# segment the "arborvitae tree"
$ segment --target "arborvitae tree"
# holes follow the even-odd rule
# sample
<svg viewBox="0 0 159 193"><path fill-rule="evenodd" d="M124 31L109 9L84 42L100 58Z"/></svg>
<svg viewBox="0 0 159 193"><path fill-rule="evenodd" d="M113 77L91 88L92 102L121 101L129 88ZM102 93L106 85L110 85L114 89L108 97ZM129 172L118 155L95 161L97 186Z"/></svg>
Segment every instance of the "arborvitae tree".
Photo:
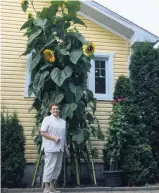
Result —
<svg viewBox="0 0 159 193"><path fill-rule="evenodd" d="M143 120L146 125L146 130L150 131L149 132L149 137L151 144L153 155L158 165L158 177L159 175L159 49L154 49L152 43L136 43L133 47L133 54L131 58L130 71L130 79L131 79L134 90L135 96L135 103L139 106L141 111L142 111L142 116Z"/></svg>
<svg viewBox="0 0 159 193"><path fill-rule="evenodd" d="M143 113L139 106L135 102L135 97L133 88L131 82L132 81L125 77L119 77L115 89L114 96L115 100L113 103L113 113L110 119L108 131L108 139L103 152L104 156L104 161L106 165L110 164L110 169L123 169L127 177L127 181L128 185L143 185L147 183L151 183L155 181L156 172L157 166L156 162L153 157L151 145L149 138L149 131L146 126L143 119L142 114ZM121 97L124 96L124 98Z"/></svg>
<svg viewBox="0 0 159 193"><path fill-rule="evenodd" d="M3 188L8 186L8 182L11 181L13 182L15 186L19 185L21 184L19 184L23 176L25 165L26 164L24 152L25 150L25 141L22 124L20 124L17 116L16 113L10 114L2 111L1 116L1 153L2 165L1 163L2 173L1 175L2 179L2 184Z"/></svg>

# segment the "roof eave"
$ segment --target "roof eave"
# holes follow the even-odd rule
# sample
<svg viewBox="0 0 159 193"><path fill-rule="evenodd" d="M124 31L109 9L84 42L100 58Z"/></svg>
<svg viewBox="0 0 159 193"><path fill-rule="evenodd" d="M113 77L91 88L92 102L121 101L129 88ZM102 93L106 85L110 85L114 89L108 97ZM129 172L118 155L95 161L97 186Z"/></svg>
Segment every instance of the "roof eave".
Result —
<svg viewBox="0 0 159 193"><path fill-rule="evenodd" d="M153 42L155 43L159 38L155 35L140 27L126 19L122 17L108 9L95 2L91 1L81 1L82 5L80 15L82 15L86 17L96 23L115 34L129 41L131 45L137 41L144 41ZM109 21L109 26L108 24ZM107 24L106 22L107 20Z"/></svg>

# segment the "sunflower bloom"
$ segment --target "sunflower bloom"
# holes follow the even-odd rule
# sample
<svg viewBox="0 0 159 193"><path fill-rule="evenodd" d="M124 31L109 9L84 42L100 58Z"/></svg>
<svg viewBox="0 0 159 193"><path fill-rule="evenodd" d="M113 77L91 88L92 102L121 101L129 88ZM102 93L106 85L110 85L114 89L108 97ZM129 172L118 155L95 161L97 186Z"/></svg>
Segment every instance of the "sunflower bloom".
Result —
<svg viewBox="0 0 159 193"><path fill-rule="evenodd" d="M30 13L28 13L27 16L28 19L32 18L32 14Z"/></svg>
<svg viewBox="0 0 159 193"><path fill-rule="evenodd" d="M44 53L44 56L46 60L52 63L55 62L55 58L54 53L53 51L49 49L45 49L43 53Z"/></svg>
<svg viewBox="0 0 159 193"><path fill-rule="evenodd" d="M23 5L26 4L26 0L21 0L21 4Z"/></svg>
<svg viewBox="0 0 159 193"><path fill-rule="evenodd" d="M94 54L95 50L95 46L93 42L89 43L91 44L87 44L83 45L83 51L86 56L90 56Z"/></svg>

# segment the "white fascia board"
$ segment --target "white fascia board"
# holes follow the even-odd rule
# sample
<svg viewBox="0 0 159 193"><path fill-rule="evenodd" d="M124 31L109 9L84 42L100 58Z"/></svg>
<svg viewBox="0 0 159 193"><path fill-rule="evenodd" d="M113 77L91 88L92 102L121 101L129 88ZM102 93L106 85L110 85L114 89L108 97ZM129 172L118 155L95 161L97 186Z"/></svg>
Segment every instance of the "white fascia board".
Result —
<svg viewBox="0 0 159 193"><path fill-rule="evenodd" d="M122 20L121 21L121 17L113 14L111 11L106 8L103 9L105 10L101 9L101 8L98 4L94 5L92 1L82 1L83 3L84 4L92 8L97 11L106 16L108 16L112 19L123 25L128 28L133 30L134 31L132 28L132 25L131 25L127 23Z"/></svg>
<svg viewBox="0 0 159 193"><path fill-rule="evenodd" d="M78 11L78 14L93 22L107 30L118 36L127 41L129 41L129 39L123 35L119 33L111 28L109 28L109 27L94 19L84 13L80 11L79 13Z"/></svg>
<svg viewBox="0 0 159 193"><path fill-rule="evenodd" d="M159 48L159 40L154 46L154 47L152 48L157 49Z"/></svg>
<svg viewBox="0 0 159 193"><path fill-rule="evenodd" d="M82 1L83 3L84 4L99 12L104 15L109 17L119 23L127 28L132 30L133 32L134 30L134 34L130 40L130 44L132 45L135 41L143 41L156 42L159 38L153 34L149 32L135 24L119 15L114 13L110 10L104 7L102 7L96 3L95 3L91 1ZM127 40L129 40L126 37L121 34L120 34L109 28L109 29L112 32L117 35L117 34L121 37ZM104 25L107 30L108 28L109 27L107 27ZM95 21L98 22L94 19L93 19L95 23ZM101 22L100 25L103 25ZM88 15L87 17L89 17Z"/></svg>

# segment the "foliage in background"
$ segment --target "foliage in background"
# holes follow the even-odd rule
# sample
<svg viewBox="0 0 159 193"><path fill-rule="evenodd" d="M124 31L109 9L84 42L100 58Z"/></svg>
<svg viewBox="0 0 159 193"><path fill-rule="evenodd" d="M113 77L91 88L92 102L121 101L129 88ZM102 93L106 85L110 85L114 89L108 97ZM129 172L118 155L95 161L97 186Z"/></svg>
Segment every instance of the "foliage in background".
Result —
<svg viewBox="0 0 159 193"><path fill-rule="evenodd" d="M135 102L133 98L128 100L123 105L123 112L125 116L125 119L123 119L125 125L123 128L123 130L127 131L127 135L124 148L123 149L123 153L121 154L122 162L121 167L125 171L128 181L128 185L134 186L135 185L144 185L148 183L154 183L155 181L157 166L155 159L154 161L151 145L149 139L149 132L144 121L142 117L142 112L139 107Z"/></svg>
<svg viewBox="0 0 159 193"><path fill-rule="evenodd" d="M10 114L6 112L3 110L1 114L1 161L2 159L1 166L2 172L1 174L2 186L8 186L9 181L13 181L15 185L19 185L20 182L23 176L25 165L26 163L24 155L25 148L24 150L25 142L23 128L21 124L20 124L16 113Z"/></svg>
<svg viewBox="0 0 159 193"><path fill-rule="evenodd" d="M68 142L70 146L72 154L77 163L81 157L88 161L89 158L86 143L90 138L91 135L102 140L104 136L100 128L98 121L94 115L96 108L96 100L93 96L93 94L87 87L88 74L91 66L90 61L93 57L95 50L95 45L91 42L86 41L83 35L81 35L76 27L76 24L85 26L84 22L77 17L77 12L80 11L80 1L50 1L49 7L44 7L41 11L37 12L34 7L33 0L23 0L21 3L23 11L27 11L28 6L31 4L35 11L34 15L30 13L28 15L28 19L21 28L21 30L25 29L26 31L24 35L28 37L27 47L25 53L22 55L32 54L33 59L30 65L31 83L29 86L29 94L35 94L35 99L32 107L37 110L36 125L32 133L33 137L39 129L41 123L43 118L48 115L50 103L61 104L61 117L67 120L68 136ZM37 134L36 143L39 147L41 144L41 136Z"/></svg>
<svg viewBox="0 0 159 193"><path fill-rule="evenodd" d="M109 123L109 127L107 133L107 142L104 147L103 154L103 160L105 164L105 169L116 170L121 169L121 154L123 150L123 147L126 141L126 138L127 132L125 129L125 124L127 124L123 121L125 120L125 115L123 111L123 104L128 99L127 97L131 95L130 93L132 92L130 82L128 78L124 76L120 76L117 81L115 86L114 97L114 101L112 102L113 106L113 111L110 117Z"/></svg>
<svg viewBox="0 0 159 193"><path fill-rule="evenodd" d="M113 102L113 113L110 119L109 127L108 132L108 141L104 149L103 153L104 157L104 161L107 167L105 169L123 169L127 177L127 181L128 185L143 185L147 183L151 183L155 181L156 171L157 167L156 166L156 162L153 157L151 145L149 139L149 132L144 121L142 117L142 112L139 106L135 103L135 99L134 92L131 81L127 78L123 76L119 78L115 87L114 98L117 96L121 97L117 99ZM108 168L112 163L113 168L112 167ZM127 98L121 98L122 96Z"/></svg>
<svg viewBox="0 0 159 193"><path fill-rule="evenodd" d="M152 150L154 158L156 161L158 165L158 177L159 175L159 49L155 49L153 48L153 44L149 43L136 43L133 47L133 54L131 58L130 71L130 76L134 90L135 94L135 102L140 108L143 113L142 114L143 120L146 125L146 128L149 132L149 139L151 143Z"/></svg>
<svg viewBox="0 0 159 193"><path fill-rule="evenodd" d="M116 83L114 94L114 100L117 100L121 98L125 98L129 96L131 96L132 92L132 88L131 83L129 79L130 78L128 78L123 75L119 77Z"/></svg>
<svg viewBox="0 0 159 193"><path fill-rule="evenodd" d="M107 142L104 147L103 154L103 158L105 165L105 169L116 170L120 169L121 154L123 150L123 145L125 144L126 138L127 133L123 128L126 123L124 121L125 116L123 110L122 111L123 106L120 104L125 102L126 98L122 99L117 100L119 101L114 101L113 104L113 112L111 116L110 117L109 126L107 134Z"/></svg>

